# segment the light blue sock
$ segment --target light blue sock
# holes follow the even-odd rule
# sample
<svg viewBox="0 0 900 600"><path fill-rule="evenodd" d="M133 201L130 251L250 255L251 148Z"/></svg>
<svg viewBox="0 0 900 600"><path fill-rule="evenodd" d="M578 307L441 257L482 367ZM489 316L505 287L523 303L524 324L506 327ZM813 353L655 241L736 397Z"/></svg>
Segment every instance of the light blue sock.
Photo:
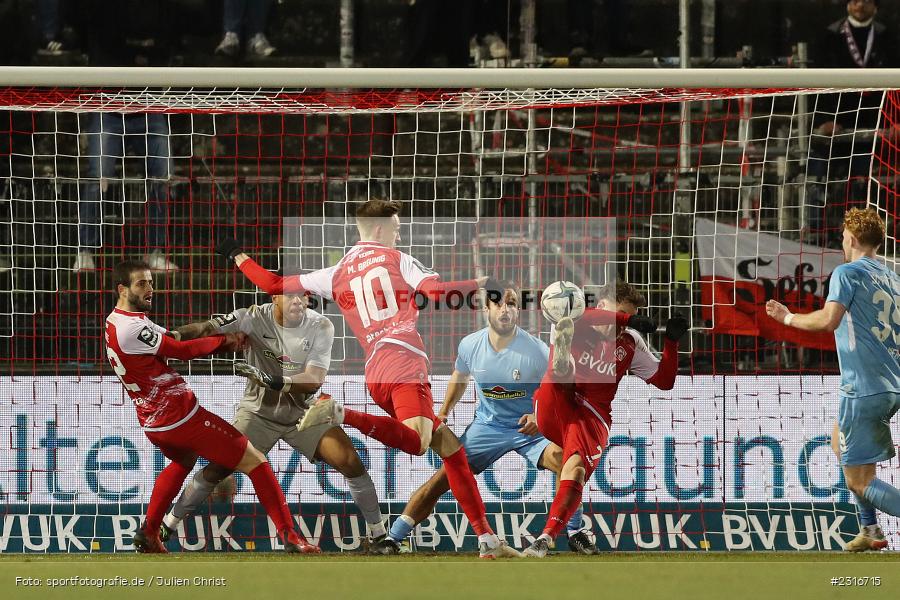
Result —
<svg viewBox="0 0 900 600"><path fill-rule="evenodd" d="M900 490L877 478L876 478L864 489L864 497L877 509L893 516L900 516Z"/></svg>
<svg viewBox="0 0 900 600"><path fill-rule="evenodd" d="M392 524L388 537L399 544L406 539L410 534L415 525L415 523L412 518L406 515L401 515Z"/></svg>
<svg viewBox="0 0 900 600"><path fill-rule="evenodd" d="M877 524L876 512L874 506L869 501L854 494L855 501L858 507L858 517L861 526L873 525Z"/></svg>
<svg viewBox="0 0 900 600"><path fill-rule="evenodd" d="M581 506L579 505L569 521L567 525L567 532L570 536L579 531L583 528L583 511Z"/></svg>

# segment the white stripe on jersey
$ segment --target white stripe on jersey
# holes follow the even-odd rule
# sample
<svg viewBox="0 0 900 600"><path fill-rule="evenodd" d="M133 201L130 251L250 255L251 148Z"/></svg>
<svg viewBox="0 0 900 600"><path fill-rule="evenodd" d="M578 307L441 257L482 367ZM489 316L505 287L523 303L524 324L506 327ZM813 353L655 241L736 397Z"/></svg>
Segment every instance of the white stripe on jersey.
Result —
<svg viewBox="0 0 900 600"><path fill-rule="evenodd" d="M172 430L182 425L195 415L199 409L199 401L197 401L189 413L184 417L175 423L161 427L144 427L143 430L150 432L159 432Z"/></svg>

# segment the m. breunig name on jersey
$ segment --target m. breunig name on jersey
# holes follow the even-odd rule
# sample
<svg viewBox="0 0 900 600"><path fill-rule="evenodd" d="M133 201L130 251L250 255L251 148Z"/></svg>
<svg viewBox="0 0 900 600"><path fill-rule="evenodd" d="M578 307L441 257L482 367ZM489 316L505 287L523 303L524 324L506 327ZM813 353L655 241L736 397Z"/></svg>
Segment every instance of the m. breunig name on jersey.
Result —
<svg viewBox="0 0 900 600"><path fill-rule="evenodd" d="M265 356L278 362L284 369L293 370L298 370L304 368L304 363L295 362L285 355L278 355L270 350L265 350L264 352Z"/></svg>
<svg viewBox="0 0 900 600"><path fill-rule="evenodd" d="M501 386L498 385L491 388L482 388L482 392L485 398L493 400L507 400L520 399L526 397L526 392L523 390L508 390Z"/></svg>

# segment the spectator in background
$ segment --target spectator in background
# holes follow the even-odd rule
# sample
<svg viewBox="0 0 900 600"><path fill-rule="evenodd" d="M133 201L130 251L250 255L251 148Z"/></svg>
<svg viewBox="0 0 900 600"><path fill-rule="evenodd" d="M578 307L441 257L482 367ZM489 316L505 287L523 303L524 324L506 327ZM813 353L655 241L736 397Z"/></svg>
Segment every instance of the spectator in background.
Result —
<svg viewBox="0 0 900 600"><path fill-rule="evenodd" d="M160 113L128 114L106 112L83 115L87 140L87 181L80 186L79 211L79 251L73 267L74 271L94 270L95 266L92 248L101 247L101 228L102 200L110 190L110 180L116 178L119 171L125 176L125 150L131 150L136 157L144 157L146 184L145 188L148 224L146 244L148 251L145 260L152 270L161 271L178 270L177 266L166 258L164 251L168 247L167 232L167 184L171 171L168 116Z"/></svg>
<svg viewBox="0 0 900 600"><path fill-rule="evenodd" d="M447 67L465 67L471 64L470 54L474 49L486 58L505 58L507 54L506 42L503 37L510 28L509 4L505 1L485 0L459 0L455 2L447 2L443 0L409 0L411 25L407 53L407 67L432 67L437 57L445 57ZM518 30L518 20L511 28Z"/></svg>
<svg viewBox="0 0 900 600"><path fill-rule="evenodd" d="M839 217L848 207L835 205L835 221L826 214L827 206L835 203L826 201L827 183L838 181L850 182L848 199L852 202L865 200L866 182L870 169L883 92L846 92L820 95L815 100L807 173L808 228L812 241L824 245L834 242L840 237ZM896 32L875 20L880 0L849 0L846 4L847 15L829 25L813 48L812 59L815 68L877 68L898 66Z"/></svg>
<svg viewBox="0 0 900 600"><path fill-rule="evenodd" d="M276 51L264 34L264 30L271 6L271 0L224 0L224 36L214 53L231 57L236 57L240 50L240 37L242 32L248 36L247 53L253 57L268 57Z"/></svg>
<svg viewBox="0 0 900 600"><path fill-rule="evenodd" d="M38 25L42 39L40 52L50 54L60 54L64 49L61 37L60 0L37 0L37 17Z"/></svg>
<svg viewBox="0 0 900 600"><path fill-rule="evenodd" d="M849 0L846 5L847 15L828 26L819 42L814 59L814 66L818 68L877 68L894 66L897 60L896 33L875 19L880 0Z"/></svg>
<svg viewBox="0 0 900 600"><path fill-rule="evenodd" d="M168 209L167 199L168 181L172 172L168 116L163 114L119 113L106 112L81 114L80 128L85 137L87 162L79 192L79 251L73 267L74 271L95 269L94 250L102 245L101 232L102 200L111 197L111 181L119 180L121 193L111 198L123 202L124 186L119 178L126 178L125 163L126 152L130 151L143 165L143 175L146 179L145 195L147 222L145 244L147 248L146 260L154 270L174 270L179 268L166 258ZM171 38L174 27L168 12L169 3L161 0L123 0L115 2L92 0L85 7L91 14L87 39L91 64L98 66L170 66L175 46Z"/></svg>

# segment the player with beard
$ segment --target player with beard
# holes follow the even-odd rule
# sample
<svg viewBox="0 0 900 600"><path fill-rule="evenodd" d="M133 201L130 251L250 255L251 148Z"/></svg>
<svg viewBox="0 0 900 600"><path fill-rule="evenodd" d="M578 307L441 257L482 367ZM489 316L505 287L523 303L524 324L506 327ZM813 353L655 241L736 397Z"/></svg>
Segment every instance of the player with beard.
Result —
<svg viewBox="0 0 900 600"><path fill-rule="evenodd" d="M252 483L263 506L275 525L287 552L320 552L317 547L309 544L296 533L283 493L266 459L243 434L218 416L201 407L196 397L179 374L166 364L165 358L173 358L186 361L218 352L236 352L245 346L246 336L242 332L210 336L183 342L178 336L149 320L145 314L151 309L154 291L153 280L149 264L138 261L125 261L115 267L114 276L118 300L115 308L106 320L105 339L108 360L134 404L139 422L146 436L171 462L157 476L147 510L146 520L134 536L133 543L138 552L163 553L168 552L158 536L164 513L175 497L199 456L230 469L245 473Z"/></svg>
<svg viewBox="0 0 900 600"><path fill-rule="evenodd" d="M515 452L539 468L550 470L559 475L561 468L562 449L539 434L533 413L532 398L548 365L549 348L544 342L519 327L519 294L516 284L502 281L503 295L499 302L486 298L488 326L463 338L459 344L456 362L438 418L445 422L467 388L469 379L474 379L478 401L475 417L461 438L472 472L478 475L508 453ZM441 495L450 490L445 470L441 468L413 494L400 517L395 520L387 538L375 546L375 552L382 554L397 554L400 550L400 544L410 533L412 529L432 512ZM592 555L598 551L582 527L582 512L579 506L568 523L569 548L574 552Z"/></svg>

